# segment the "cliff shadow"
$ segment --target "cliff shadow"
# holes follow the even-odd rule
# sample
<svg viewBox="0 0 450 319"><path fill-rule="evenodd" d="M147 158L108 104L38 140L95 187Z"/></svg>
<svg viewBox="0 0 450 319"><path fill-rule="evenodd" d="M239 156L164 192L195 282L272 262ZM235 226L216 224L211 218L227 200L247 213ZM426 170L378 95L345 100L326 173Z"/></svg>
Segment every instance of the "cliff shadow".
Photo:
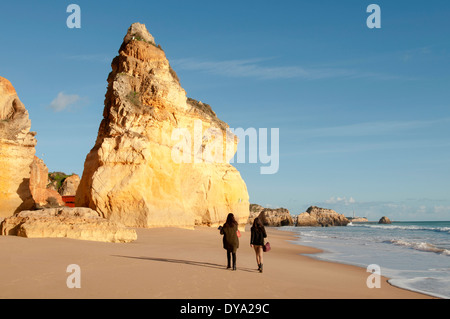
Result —
<svg viewBox="0 0 450 319"><path fill-rule="evenodd" d="M194 266L203 267L213 268L217 269L230 271L231 270L225 268L227 267L223 264L219 264L207 262L199 261L186 260L166 258L148 257L125 256L119 255L111 255L114 257L137 259L152 261L172 263L177 263L190 265ZM255 269L252 269L244 267L241 267L237 266L237 270L241 271L252 272L259 272Z"/></svg>
<svg viewBox="0 0 450 319"><path fill-rule="evenodd" d="M16 209L14 212L14 215L24 210L29 210L34 209L35 205L35 203L31 193L30 186L30 179L28 178L24 178L22 182L16 191L22 202Z"/></svg>

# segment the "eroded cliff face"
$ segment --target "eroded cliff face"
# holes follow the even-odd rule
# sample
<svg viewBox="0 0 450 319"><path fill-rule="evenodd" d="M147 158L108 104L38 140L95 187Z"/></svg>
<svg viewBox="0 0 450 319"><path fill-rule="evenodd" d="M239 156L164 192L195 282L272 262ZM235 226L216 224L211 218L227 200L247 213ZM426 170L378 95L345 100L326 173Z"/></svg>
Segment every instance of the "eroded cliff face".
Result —
<svg viewBox="0 0 450 319"><path fill-rule="evenodd" d="M32 164L31 162L30 171L31 169L29 183L30 181L30 190L35 204L35 208L51 207L64 206L64 202L60 194L55 190L48 188L49 182L48 172L48 168L42 159L37 158L35 155Z"/></svg>
<svg viewBox="0 0 450 319"><path fill-rule="evenodd" d="M119 50L119 54L112 62L112 71L108 77L108 87L105 99L104 117L101 123L95 145L87 156L81 181L76 195L76 205L89 207L99 212L105 217L133 227L182 227L191 228L196 225L214 226L224 222L228 213L233 212L241 227L246 224L249 213L249 200L246 186L238 171L229 162L236 150L238 140L227 130L228 125L217 118L210 106L188 98L175 73L171 68L163 50L156 43L143 24L135 23L129 29Z"/></svg>
<svg viewBox="0 0 450 319"><path fill-rule="evenodd" d="M10 81L4 78L0 77L0 184L0 219L8 217L21 210L30 209L34 206L34 201L31 194L29 185L30 175L30 166L34 159L36 141L34 132L30 132L31 124L28 113L25 107L18 97L16 92Z"/></svg>

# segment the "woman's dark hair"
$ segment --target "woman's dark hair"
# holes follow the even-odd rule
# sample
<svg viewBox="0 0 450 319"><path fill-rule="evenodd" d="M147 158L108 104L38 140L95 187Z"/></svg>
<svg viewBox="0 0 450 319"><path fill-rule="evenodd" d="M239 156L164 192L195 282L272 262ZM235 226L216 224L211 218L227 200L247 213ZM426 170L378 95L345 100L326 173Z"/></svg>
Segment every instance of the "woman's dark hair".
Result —
<svg viewBox="0 0 450 319"><path fill-rule="evenodd" d="M259 229L260 230L264 228L264 227L261 221L258 217L256 217L253 222L253 226L255 229Z"/></svg>
<svg viewBox="0 0 450 319"><path fill-rule="evenodd" d="M235 225L238 225L237 221L235 219L234 214L230 213L229 213L227 217L226 223L225 223L226 225L231 227Z"/></svg>

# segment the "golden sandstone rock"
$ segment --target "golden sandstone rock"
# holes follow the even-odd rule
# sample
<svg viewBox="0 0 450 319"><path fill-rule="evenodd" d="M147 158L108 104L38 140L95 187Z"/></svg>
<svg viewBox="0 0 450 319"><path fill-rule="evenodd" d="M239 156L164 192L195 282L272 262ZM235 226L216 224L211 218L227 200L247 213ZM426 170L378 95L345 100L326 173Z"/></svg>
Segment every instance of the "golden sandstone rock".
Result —
<svg viewBox="0 0 450 319"><path fill-rule="evenodd" d="M72 174L72 175L65 178L59 191L62 196L74 196L76 195L76 191L79 185L80 181L80 177L76 174Z"/></svg>
<svg viewBox="0 0 450 319"><path fill-rule="evenodd" d="M56 190L50 189L47 187L49 183L48 172L48 168L42 160L35 156L34 155L34 159L30 167L31 168L30 179L30 190L36 207L57 206L64 206L64 202L60 194Z"/></svg>
<svg viewBox="0 0 450 319"><path fill-rule="evenodd" d="M345 216L334 211L334 210L322 208L316 206L312 206L307 209L307 211L298 215L297 220L296 226L346 226L350 222Z"/></svg>
<svg viewBox="0 0 450 319"><path fill-rule="evenodd" d="M13 235L30 238L67 238L85 240L108 242L119 242L124 243L131 242L137 239L136 230L127 228L122 225L100 217L98 213L88 208L79 208L61 207L59 208L48 208L40 210L20 212L11 217L5 218L0 224L0 235Z"/></svg>
<svg viewBox="0 0 450 319"><path fill-rule="evenodd" d="M250 204L250 216L249 214L248 224L252 225L255 218L259 218L264 226L271 226L275 227L284 226L294 226L294 221L288 209L284 208L275 208L277 209L269 208L265 208L257 204Z"/></svg>
<svg viewBox="0 0 450 319"><path fill-rule="evenodd" d="M31 209L34 205L34 201L31 194L29 186L30 172L30 166L34 159L36 141L34 132L30 132L31 124L27 110L19 99L15 90L11 83L7 79L0 77L0 165L1 169L0 180L0 220L24 209Z"/></svg>
<svg viewBox="0 0 450 319"><path fill-rule="evenodd" d="M378 224L390 224L392 223L390 219L388 217L384 216L379 220Z"/></svg>
<svg viewBox="0 0 450 319"><path fill-rule="evenodd" d="M117 56L112 60L112 71L108 77L108 87L105 99L104 117L101 123L95 145L87 156L83 173L76 197L76 206L90 207L109 219L134 227L175 227L192 228L196 225L214 226L224 222L231 211L242 228L247 221L249 213L249 199L246 186L238 171L228 163L236 151L238 139L227 129L228 125L217 118L209 105L188 98L175 73L171 68L163 50L156 44L144 25L136 23L130 27Z"/></svg>
<svg viewBox="0 0 450 319"><path fill-rule="evenodd" d="M0 222L0 235L13 235L31 238L52 237L63 237L77 239L110 242L130 242L137 239L136 230L128 228L116 222L103 218L95 211L88 208L72 208L66 207L50 208L39 210L29 210L38 207L65 205L58 192L47 188L48 180L48 169L42 160L34 156L36 141L34 132L30 132L31 123L26 109L19 99L14 88L8 80L0 77Z"/></svg>

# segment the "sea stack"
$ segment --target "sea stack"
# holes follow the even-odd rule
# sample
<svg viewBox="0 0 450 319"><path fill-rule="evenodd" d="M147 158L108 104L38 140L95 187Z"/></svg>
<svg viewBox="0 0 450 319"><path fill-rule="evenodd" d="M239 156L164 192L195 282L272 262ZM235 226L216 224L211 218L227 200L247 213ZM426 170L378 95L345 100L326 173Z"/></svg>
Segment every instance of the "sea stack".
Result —
<svg viewBox="0 0 450 319"><path fill-rule="evenodd" d="M30 132L31 124L28 112L23 104L20 100L12 84L6 79L0 76L0 165L1 169L0 180L0 220L23 210L34 208L34 201L30 189L30 166L33 161L35 153L35 146L37 142L35 138L36 132Z"/></svg>
<svg viewBox="0 0 450 319"><path fill-rule="evenodd" d="M236 151L238 139L228 130L228 125L217 118L210 106L187 97L176 74L171 68L164 52L143 24L134 23L129 29L119 50L119 55L112 60L112 71L109 75L103 115L95 145L86 157L83 173L76 197L76 206L89 207L99 212L103 217L117 221L132 227L173 227L192 228L197 225L215 226L225 221L228 213L233 213L242 228L249 217L249 199L246 185L239 173L229 162ZM204 152L214 155L212 160ZM180 148L185 151L180 157Z"/></svg>
<svg viewBox="0 0 450 319"><path fill-rule="evenodd" d="M388 217L384 216L379 220L378 224L390 224L392 223L390 219Z"/></svg>

